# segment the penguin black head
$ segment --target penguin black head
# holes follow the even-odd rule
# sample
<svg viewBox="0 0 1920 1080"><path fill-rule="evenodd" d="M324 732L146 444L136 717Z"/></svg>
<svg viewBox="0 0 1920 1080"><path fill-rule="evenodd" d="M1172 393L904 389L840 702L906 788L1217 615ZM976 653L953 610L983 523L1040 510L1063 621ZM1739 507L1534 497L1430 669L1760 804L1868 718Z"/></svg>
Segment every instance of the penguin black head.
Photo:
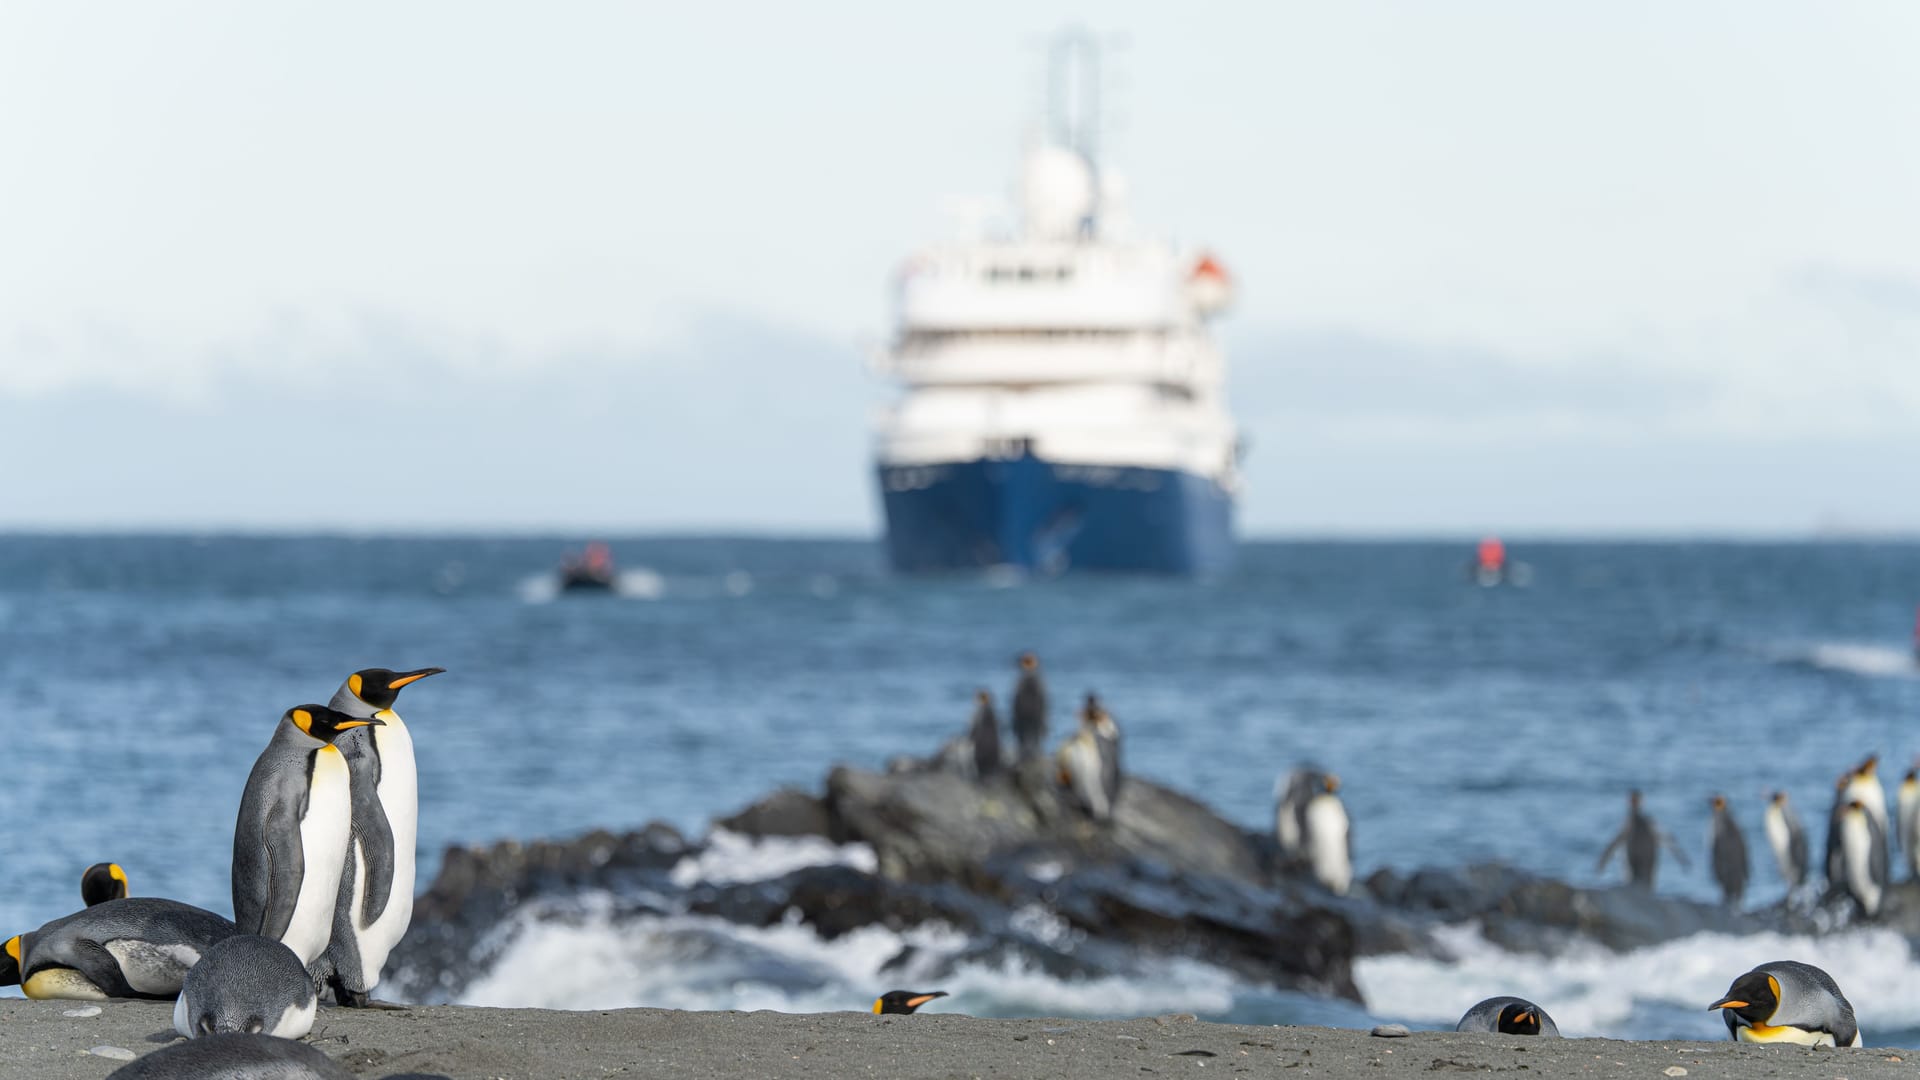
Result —
<svg viewBox="0 0 1920 1080"><path fill-rule="evenodd" d="M21 951L21 940L19 936L14 936L6 941L0 951L0 986L8 986L19 985L22 980L22 970L20 965Z"/></svg>
<svg viewBox="0 0 1920 1080"><path fill-rule="evenodd" d="M1642 792L1636 788L1629 791L1629 804L1631 809L1636 811L1641 808L1642 800Z"/></svg>
<svg viewBox="0 0 1920 1080"><path fill-rule="evenodd" d="M1340 781L1338 777L1331 773L1325 773L1322 778L1322 785L1325 791L1330 794L1334 794L1338 792L1340 785Z"/></svg>
<svg viewBox="0 0 1920 1080"><path fill-rule="evenodd" d="M923 992L897 990L887 992L875 1000L872 1010L874 1014L911 1014L927 1002L936 998L948 996L945 991Z"/></svg>
<svg viewBox="0 0 1920 1080"><path fill-rule="evenodd" d="M1787 794L1783 791L1776 791L1771 794L1770 800L1771 804L1775 806L1784 807L1787 801Z"/></svg>
<svg viewBox="0 0 1920 1080"><path fill-rule="evenodd" d="M1496 1019L1496 1031L1501 1034L1522 1035L1539 1035L1541 1028L1538 1008L1528 1003L1516 1001L1504 1005Z"/></svg>
<svg viewBox="0 0 1920 1080"><path fill-rule="evenodd" d="M383 668L365 669L351 674L347 680L347 687L358 698L376 711L392 708L401 689L414 682L435 674L443 673L445 669L436 667L405 672L397 672Z"/></svg>
<svg viewBox="0 0 1920 1080"><path fill-rule="evenodd" d="M370 726L384 726L384 722L376 717L356 718L321 705L309 704L289 709L282 718L304 733L329 745L341 734L356 728Z"/></svg>
<svg viewBox="0 0 1920 1080"><path fill-rule="evenodd" d="M129 894L128 878L117 863L97 863L87 868L82 877L81 888L83 903L89 907L111 900L126 898Z"/></svg>
<svg viewBox="0 0 1920 1080"><path fill-rule="evenodd" d="M1724 796L1716 793L1710 800L1711 810L1718 812L1726 809L1726 800Z"/></svg>
<svg viewBox="0 0 1920 1080"><path fill-rule="evenodd" d="M1718 1001L1709 1006L1709 1010L1725 1010L1750 1025L1764 1025L1770 1020L1779 1004L1780 987L1776 979L1762 970L1753 970L1741 976L1732 983L1727 994Z"/></svg>
<svg viewBox="0 0 1920 1080"><path fill-rule="evenodd" d="M1858 768L1854 771L1854 775L1862 780L1873 778L1877 772L1878 756L1876 752L1867 756Z"/></svg>
<svg viewBox="0 0 1920 1080"><path fill-rule="evenodd" d="M976 690L975 696L976 704L983 706L990 706L992 701L991 696L988 690L982 688Z"/></svg>
<svg viewBox="0 0 1920 1080"><path fill-rule="evenodd" d="M1018 659L1018 664L1021 670L1028 672L1037 671L1039 664L1037 656L1032 651L1021 653Z"/></svg>

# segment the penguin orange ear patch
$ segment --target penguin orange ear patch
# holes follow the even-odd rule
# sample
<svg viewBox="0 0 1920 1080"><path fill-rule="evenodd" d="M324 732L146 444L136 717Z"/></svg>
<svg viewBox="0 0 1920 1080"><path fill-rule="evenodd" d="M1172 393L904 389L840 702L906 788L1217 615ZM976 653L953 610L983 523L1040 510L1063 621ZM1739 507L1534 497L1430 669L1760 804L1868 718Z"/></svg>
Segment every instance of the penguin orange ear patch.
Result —
<svg viewBox="0 0 1920 1080"><path fill-rule="evenodd" d="M362 683L362 677L357 673L350 675L347 681L349 690L357 696L361 693Z"/></svg>
<svg viewBox="0 0 1920 1080"><path fill-rule="evenodd" d="M312 714L305 709L294 709L291 715L294 723L304 732L311 734Z"/></svg>

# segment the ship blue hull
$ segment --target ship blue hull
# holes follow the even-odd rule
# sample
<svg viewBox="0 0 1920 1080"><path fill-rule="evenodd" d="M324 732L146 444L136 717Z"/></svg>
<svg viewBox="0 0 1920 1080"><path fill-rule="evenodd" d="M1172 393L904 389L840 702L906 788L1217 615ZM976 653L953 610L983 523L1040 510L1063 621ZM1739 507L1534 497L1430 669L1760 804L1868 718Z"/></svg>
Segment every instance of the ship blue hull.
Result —
<svg viewBox="0 0 1920 1080"><path fill-rule="evenodd" d="M1209 574L1226 568L1233 555L1232 497L1213 480L1176 470L1052 464L1029 455L1010 460L981 460L922 466L880 466L879 477L888 526L888 550L894 569L904 572L956 571L1008 565L1045 576L1071 569L1169 574Z"/></svg>

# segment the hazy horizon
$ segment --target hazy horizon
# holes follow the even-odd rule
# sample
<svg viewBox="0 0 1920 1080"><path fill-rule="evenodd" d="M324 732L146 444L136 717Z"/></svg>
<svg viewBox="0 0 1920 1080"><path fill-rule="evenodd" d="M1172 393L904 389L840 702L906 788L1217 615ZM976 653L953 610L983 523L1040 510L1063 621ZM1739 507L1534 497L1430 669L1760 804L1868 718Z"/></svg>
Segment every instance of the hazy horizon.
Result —
<svg viewBox="0 0 1920 1080"><path fill-rule="evenodd" d="M869 413L891 393L863 365L887 334L889 275L918 245L943 237L942 206L1006 193L1038 99L1039 41L1087 14L1065 4L984 3L961 11L907 12L872 3L725 12L586 4L534 15L512 5L255 5L207 0L182 9L41 7L0 13L0 409L0 530L878 534ZM1246 537L1798 537L1920 535L1909 473L1920 454L1920 146L1898 136L1920 118L1920 69L1907 60L1920 10L1892 4L1620 4L1588 12L1489 0L1437 8L1409 2L1221 8L1204 21L1142 3L1103 6L1093 26L1116 45L1112 154L1143 226L1215 249L1239 279L1239 305L1218 327L1232 369L1230 405L1251 443L1239 516Z"/></svg>

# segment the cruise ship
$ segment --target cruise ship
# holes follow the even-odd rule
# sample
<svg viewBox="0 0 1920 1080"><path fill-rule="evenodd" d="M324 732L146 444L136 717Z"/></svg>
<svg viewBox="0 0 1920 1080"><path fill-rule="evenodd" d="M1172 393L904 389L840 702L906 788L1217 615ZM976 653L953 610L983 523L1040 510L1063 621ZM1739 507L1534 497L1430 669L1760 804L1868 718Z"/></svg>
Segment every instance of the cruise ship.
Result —
<svg viewBox="0 0 1920 1080"><path fill-rule="evenodd" d="M1207 329L1231 298L1231 279L1213 255L1138 234L1128 220L1118 179L1102 170L1097 153L1097 51L1086 35L1071 35L1053 44L1045 134L1033 140L1021 168L1017 227L919 251L898 271L895 333L878 366L905 386L878 424L876 457L891 564L901 572L932 572L1007 567L1040 577L1081 570L1189 574L1217 572L1231 562L1240 442L1224 401L1224 362Z"/></svg>

